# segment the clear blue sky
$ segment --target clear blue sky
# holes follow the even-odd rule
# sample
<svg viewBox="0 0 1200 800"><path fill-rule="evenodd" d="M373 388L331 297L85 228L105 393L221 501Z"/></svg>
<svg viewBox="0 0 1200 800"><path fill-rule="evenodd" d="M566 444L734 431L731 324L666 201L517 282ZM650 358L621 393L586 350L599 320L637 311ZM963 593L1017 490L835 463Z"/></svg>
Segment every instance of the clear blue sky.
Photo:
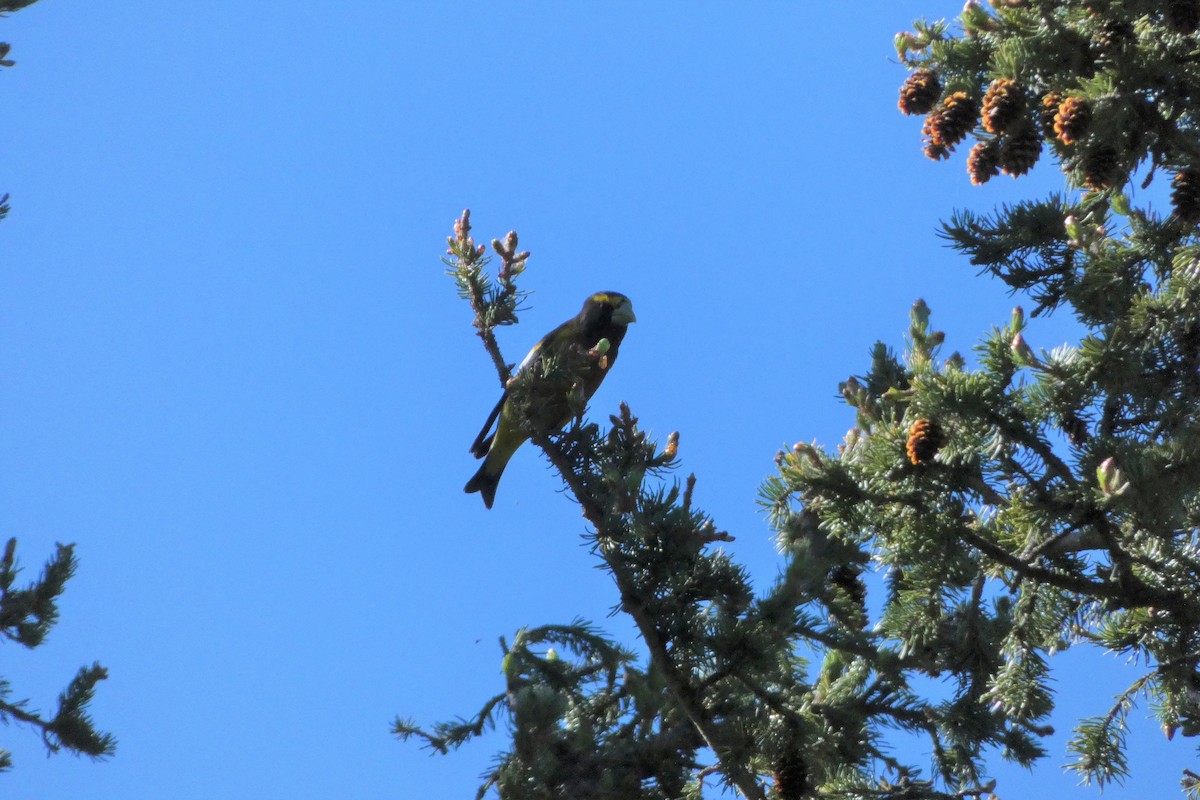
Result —
<svg viewBox="0 0 1200 800"><path fill-rule="evenodd" d="M430 722L469 712L500 687L498 635L582 615L625 637L630 625L608 615L617 595L581 542L582 520L538 455L526 448L511 463L491 513L461 487L476 467L466 450L497 395L496 379L439 260L454 217L467 206L483 241L515 228L532 254L524 287L536 292L521 325L500 335L511 361L597 289L632 296L639 318L593 408L603 418L625 399L657 435L680 430L683 468L700 476L696 499L738 538L731 549L766 586L779 566L755 493L778 448L800 439L836 444L853 416L835 397L837 381L864 369L873 340L900 345L911 301L924 296L951 349L968 350L991 325L1006 322L1014 299L942 245L934 228L955 207L983 208L1062 185L1048 164L1029 180L970 187L961 156L938 166L921 156L918 122L897 113L893 35L915 17L955 15L962 2L764 3L121 3L45 0L0 22L18 66L0 74L4 119L0 190L12 193L13 213L0 226L0 533L18 536L24 564L34 572L59 540L77 542L81 569L61 604L62 620L45 647L28 653L6 645L0 673L45 710L80 665L98 659L111 670L93 712L121 740L118 756L101 765L63 755L48 760L29 730L0 729L18 765L0 784L6 798L470 798L501 739L441 759L388 736L395 714ZM1135 737L1133 796L1172 796L1193 748L1143 723ZM1102 714L1112 694L1136 676L1099 655L1071 654L1057 687L1064 710ZM1097 796L1060 772L1068 724L1065 719L1036 778L999 766L1001 796ZM1058 345L1072 334L1067 319L1036 320L1026 336L1035 347Z"/></svg>

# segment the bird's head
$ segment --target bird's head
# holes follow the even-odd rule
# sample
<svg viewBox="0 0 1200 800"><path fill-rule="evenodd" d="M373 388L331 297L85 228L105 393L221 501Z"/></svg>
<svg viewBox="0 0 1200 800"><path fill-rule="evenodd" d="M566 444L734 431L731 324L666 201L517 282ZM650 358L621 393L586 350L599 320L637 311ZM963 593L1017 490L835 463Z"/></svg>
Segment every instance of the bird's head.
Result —
<svg viewBox="0 0 1200 800"><path fill-rule="evenodd" d="M631 300L624 295L616 292L599 292L590 296L585 302L579 316L585 329L591 331L600 331L615 326L623 328L636 320Z"/></svg>

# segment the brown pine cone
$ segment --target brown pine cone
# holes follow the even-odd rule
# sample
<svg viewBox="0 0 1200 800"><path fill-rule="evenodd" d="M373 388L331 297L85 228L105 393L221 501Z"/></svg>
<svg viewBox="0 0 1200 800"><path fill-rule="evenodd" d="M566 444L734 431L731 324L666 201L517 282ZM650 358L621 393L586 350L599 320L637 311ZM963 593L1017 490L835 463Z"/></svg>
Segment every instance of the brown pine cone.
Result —
<svg viewBox="0 0 1200 800"><path fill-rule="evenodd" d="M958 91L947 96L939 107L934 110L928 117L932 140L953 149L975 126L979 117L979 106L966 92Z"/></svg>
<svg viewBox="0 0 1200 800"><path fill-rule="evenodd" d="M1128 45L1134 41L1136 34L1133 24L1124 19L1110 19L1105 21L1094 35L1092 40L1097 50L1104 54L1119 54Z"/></svg>
<svg viewBox="0 0 1200 800"><path fill-rule="evenodd" d="M781 759L774 772L775 788L777 796L783 800L802 800L807 796L809 788L808 781L808 768L798 752Z"/></svg>
<svg viewBox="0 0 1200 800"><path fill-rule="evenodd" d="M909 434L906 445L906 450L909 460L915 465L925 464L933 459L941 445L941 433L939 428L933 421L926 419L919 419L910 426Z"/></svg>
<svg viewBox="0 0 1200 800"><path fill-rule="evenodd" d="M929 115L926 119L921 132L926 136L924 150L925 155L932 160L938 161L943 160L949 157L952 148L934 139L931 121L933 115Z"/></svg>
<svg viewBox="0 0 1200 800"><path fill-rule="evenodd" d="M967 168L972 184L981 185L1000 173L1000 142L998 138L985 141L981 141L973 146L967 160Z"/></svg>
<svg viewBox="0 0 1200 800"><path fill-rule="evenodd" d="M932 110L941 94L942 88L940 81L935 73L931 70L923 68L915 71L908 76L901 88L898 104L899 109L906 115L925 114Z"/></svg>
<svg viewBox="0 0 1200 800"><path fill-rule="evenodd" d="M1056 137L1054 125L1059 106L1064 98L1060 93L1052 91L1042 96L1037 110L1043 134L1048 139Z"/></svg>
<svg viewBox="0 0 1200 800"><path fill-rule="evenodd" d="M828 575L829 582L846 593L852 602L860 606L866 602L866 587L864 582L861 578L861 569L848 565L843 564L832 569Z"/></svg>
<svg viewBox="0 0 1200 800"><path fill-rule="evenodd" d="M1015 177L1025 174L1035 165L1040 155L1042 147L1041 137L1036 129L1031 123L1027 123L1003 138L999 154L1000 167L1005 174Z"/></svg>
<svg viewBox="0 0 1200 800"><path fill-rule="evenodd" d="M1078 97L1067 97L1059 106L1054 121L1054 130L1057 137L1063 144L1070 145L1080 141L1086 133L1092 117L1092 107L1085 99Z"/></svg>
<svg viewBox="0 0 1200 800"><path fill-rule="evenodd" d="M1176 174L1172 182L1173 185L1171 199L1175 215L1180 220L1186 224L1193 225L1200 223L1200 170L1190 169L1185 169Z"/></svg>
<svg viewBox="0 0 1200 800"><path fill-rule="evenodd" d="M1061 427L1069 442L1074 446L1079 447L1086 443L1090 437L1087 426L1083 419L1074 410L1070 410L1062 415L1061 422Z"/></svg>
<svg viewBox="0 0 1200 800"><path fill-rule="evenodd" d="M1123 170L1119 155L1115 148L1106 145L1102 145L1086 153L1081 160L1080 165L1084 185L1088 188L1098 191L1114 187L1120 182L1123 176Z"/></svg>
<svg viewBox="0 0 1200 800"><path fill-rule="evenodd" d="M1004 133L1012 123L1021 117L1026 107L1024 92L1016 82L1008 78L998 78L989 85L984 97L982 109L982 121L984 129L991 133Z"/></svg>

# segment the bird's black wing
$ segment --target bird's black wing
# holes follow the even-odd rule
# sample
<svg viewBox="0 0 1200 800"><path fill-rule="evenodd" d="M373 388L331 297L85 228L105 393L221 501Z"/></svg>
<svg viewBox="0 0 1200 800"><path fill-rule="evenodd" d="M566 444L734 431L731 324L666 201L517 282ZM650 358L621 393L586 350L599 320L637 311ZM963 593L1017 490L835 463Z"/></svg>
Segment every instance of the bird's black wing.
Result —
<svg viewBox="0 0 1200 800"><path fill-rule="evenodd" d="M489 415L482 429L471 446L470 451L477 459L486 456L489 450L494 434L489 435L489 431L498 418L507 399L507 390L505 390L495 407Z"/></svg>
<svg viewBox="0 0 1200 800"><path fill-rule="evenodd" d="M486 457L495 434L489 435L489 431L500 415L507 398L507 390L505 390L497 404L490 414L482 429L471 446L470 451L476 458ZM526 369L541 356L548 343L568 330L574 320L562 324L538 341L514 371L514 376Z"/></svg>

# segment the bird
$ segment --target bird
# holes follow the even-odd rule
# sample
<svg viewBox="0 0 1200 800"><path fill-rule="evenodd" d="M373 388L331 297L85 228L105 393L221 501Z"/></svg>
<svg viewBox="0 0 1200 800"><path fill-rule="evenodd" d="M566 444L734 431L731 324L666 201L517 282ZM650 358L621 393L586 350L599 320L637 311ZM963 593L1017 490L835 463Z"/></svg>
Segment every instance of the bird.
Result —
<svg viewBox="0 0 1200 800"><path fill-rule="evenodd" d="M545 430L558 430L566 424L581 405L572 401L570 385L561 379L554 381L548 377L555 364L564 363L579 370L578 381L585 404L595 392L615 362L628 325L636 321L631 300L623 294L609 291L594 293L586 299L578 315L558 326L536 343L518 367L508 387L516 381L527 382L529 401L521 404L515 403L507 387L469 450L475 457L484 459L479 469L463 488L466 493L480 493L487 509L492 508L498 483L510 458L529 437L527 426ZM602 340L607 340L607 350L602 353ZM495 432L489 434L495 422Z"/></svg>

